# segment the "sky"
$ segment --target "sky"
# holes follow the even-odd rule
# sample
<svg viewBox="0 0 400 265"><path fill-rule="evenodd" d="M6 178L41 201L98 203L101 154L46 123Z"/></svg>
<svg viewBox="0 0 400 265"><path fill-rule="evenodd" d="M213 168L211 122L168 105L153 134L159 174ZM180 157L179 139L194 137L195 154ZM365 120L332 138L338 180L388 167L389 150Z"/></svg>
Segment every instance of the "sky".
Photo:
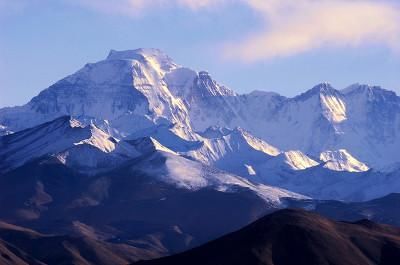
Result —
<svg viewBox="0 0 400 265"><path fill-rule="evenodd" d="M398 0L183 0L0 0L0 107L24 104L42 90L64 77L80 69L85 63L103 60L111 49L122 50L141 48L158 48L164 51L179 64L198 70L208 70L214 79L240 93L247 93L254 90L274 91L286 96L294 96L322 82L329 82L338 89L357 83L376 85L393 90L400 94L400 5Z"/></svg>

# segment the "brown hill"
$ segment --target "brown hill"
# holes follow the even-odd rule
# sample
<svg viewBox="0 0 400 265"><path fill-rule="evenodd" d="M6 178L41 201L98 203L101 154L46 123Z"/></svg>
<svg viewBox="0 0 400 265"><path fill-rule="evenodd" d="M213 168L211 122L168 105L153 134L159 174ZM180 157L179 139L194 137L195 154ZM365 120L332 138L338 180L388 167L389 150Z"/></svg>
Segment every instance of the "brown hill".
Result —
<svg viewBox="0 0 400 265"><path fill-rule="evenodd" d="M177 255L149 261L142 261L135 264L140 265L178 265L182 264L201 265L301 265L366 265L370 264L391 265L399 265L400 257L400 229L385 225L381 225L365 220L354 223L336 222L313 213L301 210L281 210L265 217L238 231L227 235L202 246Z"/></svg>
<svg viewBox="0 0 400 265"><path fill-rule="evenodd" d="M0 264L27 264L31 265L56 264L95 264L104 265L127 264L136 260L140 257L154 258L161 254L155 253L124 244L116 244L99 241L88 237L79 237L48 235L42 234L35 231L6 223L0 221Z"/></svg>

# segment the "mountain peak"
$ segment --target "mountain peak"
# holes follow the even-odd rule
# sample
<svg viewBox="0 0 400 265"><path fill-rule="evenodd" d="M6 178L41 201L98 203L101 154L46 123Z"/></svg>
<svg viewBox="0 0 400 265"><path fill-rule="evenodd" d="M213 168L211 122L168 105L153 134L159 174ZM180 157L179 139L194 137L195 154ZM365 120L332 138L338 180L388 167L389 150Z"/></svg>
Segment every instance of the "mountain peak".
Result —
<svg viewBox="0 0 400 265"><path fill-rule="evenodd" d="M274 97L282 97L281 95L275 92L266 91L260 90L254 90L247 94L248 96L261 97L269 98Z"/></svg>
<svg viewBox="0 0 400 265"><path fill-rule="evenodd" d="M158 49L152 48L141 48L133 50L125 50L121 51L111 50L107 56L106 60L134 60L152 65L154 67L167 72L177 67L178 66L167 54L162 51Z"/></svg>
<svg viewBox="0 0 400 265"><path fill-rule="evenodd" d="M369 96L370 97L381 95L381 96L392 97L397 97L396 93L393 91L387 90L379 86L372 85L366 84L355 83L341 90L341 94L342 93L346 95L357 94L365 94Z"/></svg>
<svg viewBox="0 0 400 265"><path fill-rule="evenodd" d="M325 151L320 154L320 160L326 163L325 164L324 167L335 171L362 172L369 170L369 167L365 164L361 162L351 155L347 150L344 149L334 150L333 151L329 150Z"/></svg>
<svg viewBox="0 0 400 265"><path fill-rule="evenodd" d="M167 54L166 54L162 51L160 49L150 48L138 48L140 49L129 50L125 50L119 51L111 49L106 59L109 60L133 59L143 58L148 57L166 57L170 59Z"/></svg>
<svg viewBox="0 0 400 265"><path fill-rule="evenodd" d="M305 100L312 97L316 95L336 95L341 93L333 87L330 83L326 82L324 82L319 84L318 84L313 87L305 92L299 95L294 98L295 99Z"/></svg>
<svg viewBox="0 0 400 265"><path fill-rule="evenodd" d="M333 88L333 86L328 82L325 82L318 84L311 89L312 92L316 93L325 94L329 94L335 91L336 93L337 91L337 90Z"/></svg>
<svg viewBox="0 0 400 265"><path fill-rule="evenodd" d="M199 96L203 97L210 96L232 96L236 95L236 93L230 89L222 85L220 85L214 80L212 78L208 72L203 70L198 73L198 77L195 80L196 87L198 91Z"/></svg>

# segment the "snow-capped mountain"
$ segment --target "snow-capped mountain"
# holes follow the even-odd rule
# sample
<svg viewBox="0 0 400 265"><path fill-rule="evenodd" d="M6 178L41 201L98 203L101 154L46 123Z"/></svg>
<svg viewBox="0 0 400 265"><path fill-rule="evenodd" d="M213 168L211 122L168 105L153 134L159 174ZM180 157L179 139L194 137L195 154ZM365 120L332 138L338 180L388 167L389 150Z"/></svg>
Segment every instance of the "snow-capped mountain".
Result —
<svg viewBox="0 0 400 265"><path fill-rule="evenodd" d="M242 96L215 81L206 70L198 72L179 65L158 49L139 49L124 51L111 51L105 60L85 65L82 69L44 90L24 106L0 109L0 125L2 150L0 154L3 158L2 169L14 168L33 158L50 154L70 166L93 168L103 165L113 166L142 155L137 145L142 138L148 141L142 148L157 149L172 155L185 158L247 178L251 181L272 184L287 188L297 182L296 175L319 171L322 184L326 175L352 172L363 173L371 169L396 168L392 165L400 162L396 154L400 146L400 99L396 94L378 87L354 85L342 90L337 90L327 83L320 84L300 95L293 98L286 98L275 93L256 91ZM58 119L66 115L72 116L74 122ZM310 189L316 188L312 179L307 179ZM62 122L58 130L46 128ZM309 195L317 195L307 188L305 192ZM111 154L113 163L106 163ZM322 193L317 196L328 196Z"/></svg>
<svg viewBox="0 0 400 265"><path fill-rule="evenodd" d="M42 92L25 105L20 107L0 109L0 132L4 134L21 130L67 115L89 120L97 120L99 127L118 138L124 137L137 131L161 124L173 125L180 130L179 134L183 139L194 140L193 131L204 131L210 127L215 126L231 128L240 127L283 151L296 150L317 157L324 151L344 149L369 167L382 168L399 161L395 155L400 145L399 126L400 99L395 93L378 87L356 84L342 90L337 90L327 83L321 84L294 98L286 98L277 94L258 91L240 96L228 88L219 84L205 71L198 72L178 65L161 51L154 49L140 49L129 51L111 51L107 58L99 62L85 65L81 70L61 80ZM105 121L108 129L102 127Z"/></svg>
<svg viewBox="0 0 400 265"><path fill-rule="evenodd" d="M118 52L112 50L105 60L92 64L87 64L77 72L61 80L42 92L27 104L21 107L1 109L1 124L11 131L16 131L34 126L61 116L67 115L109 121L111 127L115 128L120 134L141 128L145 128L153 124L167 122L184 124L186 128L190 128L188 114L182 100L173 96L163 80L165 73L177 68L176 64L160 51L153 49L139 49L141 50Z"/></svg>

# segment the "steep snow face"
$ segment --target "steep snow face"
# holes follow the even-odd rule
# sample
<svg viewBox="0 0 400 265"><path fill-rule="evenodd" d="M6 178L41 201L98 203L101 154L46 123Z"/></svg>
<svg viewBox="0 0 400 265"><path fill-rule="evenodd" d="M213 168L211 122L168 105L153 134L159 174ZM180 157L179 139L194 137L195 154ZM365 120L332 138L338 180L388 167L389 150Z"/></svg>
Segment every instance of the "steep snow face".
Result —
<svg viewBox="0 0 400 265"><path fill-rule="evenodd" d="M341 150L333 151L326 151L321 153L320 156L320 160L325 162L325 163L324 167L333 170L338 171L359 172L368 171L369 167L355 158L344 149L339 149Z"/></svg>
<svg viewBox="0 0 400 265"><path fill-rule="evenodd" d="M301 170L313 167L319 164L319 163L313 160L301 152L299 151L288 151L283 153L283 154L285 158L284 162L292 169L295 170Z"/></svg>
<svg viewBox="0 0 400 265"><path fill-rule="evenodd" d="M269 178L273 175L279 174L282 172L291 172L303 170L319 165L320 164L303 153L299 151L288 151L278 154L280 155L275 156L264 163L258 166L258 180L263 183L270 183Z"/></svg>
<svg viewBox="0 0 400 265"><path fill-rule="evenodd" d="M342 122L347 119L346 114L346 106L339 92L329 87L325 89L326 93L321 93L320 96L321 106L323 110L323 115L330 121L334 123L338 123Z"/></svg>
<svg viewBox="0 0 400 265"><path fill-rule="evenodd" d="M280 152L277 148L256 137L255 137L245 130L244 130L240 128L238 130L242 136L248 144L250 146L256 150L260 151L269 155L274 156L278 155Z"/></svg>

